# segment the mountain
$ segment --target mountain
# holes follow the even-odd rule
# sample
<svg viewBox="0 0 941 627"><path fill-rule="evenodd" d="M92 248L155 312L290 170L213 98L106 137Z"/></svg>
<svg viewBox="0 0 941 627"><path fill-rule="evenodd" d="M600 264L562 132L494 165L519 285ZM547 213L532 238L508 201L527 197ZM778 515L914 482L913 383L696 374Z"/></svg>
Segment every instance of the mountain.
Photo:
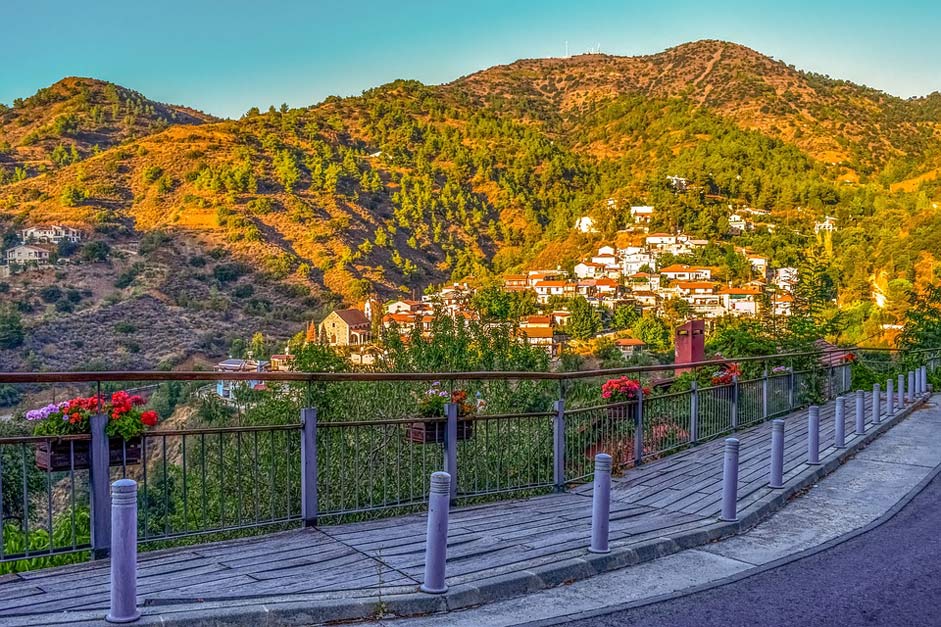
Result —
<svg viewBox="0 0 941 627"><path fill-rule="evenodd" d="M194 125L216 120L211 116L187 108L154 102L135 92L111 83L88 78L69 77L39 91L31 97L16 100L11 108L0 106L0 163L9 164L6 170L9 179L17 167L22 169L22 176L29 176L65 165L122 143L161 131L173 125Z"/></svg>
<svg viewBox="0 0 941 627"><path fill-rule="evenodd" d="M653 204L658 208L653 228L688 231L731 245L750 246L778 265L798 265L817 244L812 225L826 215L836 216L840 230L826 245L827 268L845 306L869 303L873 284L920 284L939 276L941 181L941 101L938 94L906 101L863 86L803 72L736 44L702 40L642 58L599 55L517 61L437 86L399 80L346 99L333 97L309 108L251 111L238 120L214 121L197 113L157 104L108 84L68 79L13 107L0 113L9 150L0 165L0 207L8 236L22 224L57 222L76 225L137 255L96 262L99 287L83 306L90 312L149 295L146 307L169 316L212 306L229 314L228 333L245 335L266 320L276 329L280 317L294 321L288 332L299 329L304 318L342 301L353 304L373 292L387 298L451 278L480 277L533 265L564 266L627 224L626 204ZM728 207L745 205L763 212L775 232L762 230L729 239ZM59 140L48 133L64 125L63 135L78 146L78 160L53 159L49 149ZM593 215L602 233L593 238L572 231L577 216ZM54 164L18 172L16 165L41 148ZM252 271L252 277L219 280L233 263ZM118 111L139 110L131 119L104 110L118 93ZM90 276L86 263L60 268L66 282L80 269ZM245 295L248 282L279 294ZM38 307L46 321L73 315ZM686 192L670 186L667 175L688 180ZM179 355L194 351L192 342L178 346ZM121 280L135 263L140 267L129 280ZM16 284L12 293L41 287ZM161 246L141 245L144 238L164 242ZM70 114L78 123L57 122Z"/></svg>

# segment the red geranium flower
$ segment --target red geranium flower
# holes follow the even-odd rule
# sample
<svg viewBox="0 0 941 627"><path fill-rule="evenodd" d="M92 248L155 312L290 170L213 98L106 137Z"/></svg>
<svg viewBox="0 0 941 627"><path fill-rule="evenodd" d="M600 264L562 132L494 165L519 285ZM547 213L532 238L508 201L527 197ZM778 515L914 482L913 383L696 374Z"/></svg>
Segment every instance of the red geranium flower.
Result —
<svg viewBox="0 0 941 627"><path fill-rule="evenodd" d="M144 425L149 426L155 426L158 421L158 415L154 410L149 410L141 413L141 421Z"/></svg>

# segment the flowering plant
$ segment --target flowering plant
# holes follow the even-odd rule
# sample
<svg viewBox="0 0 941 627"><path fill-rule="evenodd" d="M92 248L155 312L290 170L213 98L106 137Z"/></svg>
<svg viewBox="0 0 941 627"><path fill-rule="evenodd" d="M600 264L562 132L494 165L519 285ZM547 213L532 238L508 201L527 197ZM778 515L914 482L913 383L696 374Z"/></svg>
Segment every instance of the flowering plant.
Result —
<svg viewBox="0 0 941 627"><path fill-rule="evenodd" d="M638 397L638 392L642 390L644 394L649 394L650 389L646 387L642 387L639 381L631 379L626 376L622 376L619 378L607 380L602 386L601 391L602 398L607 400L620 401L633 400Z"/></svg>
<svg viewBox="0 0 941 627"><path fill-rule="evenodd" d="M140 436L148 428L157 424L159 417L155 411L144 409L145 400L140 395L131 395L124 391L119 391L112 394L108 403L103 396L80 397L28 411L25 415L25 419L34 423L33 435L72 435L90 432L90 420L93 415L100 413L109 417L105 430L108 437L121 437L127 440Z"/></svg>
<svg viewBox="0 0 941 627"><path fill-rule="evenodd" d="M847 362L851 363L856 362L857 358L855 354L851 352L849 352L844 355L843 359Z"/></svg>
<svg viewBox="0 0 941 627"><path fill-rule="evenodd" d="M475 412L475 407L469 402L467 392L461 389L450 392L442 388L440 381L436 381L418 398L419 412L422 417L439 417L445 415L445 405L450 402L458 405L458 415L468 415Z"/></svg>
<svg viewBox="0 0 941 627"><path fill-rule="evenodd" d="M733 362L726 365L723 370L718 371L713 377L712 380L713 385L727 385L732 384L735 377L741 377L742 372L739 365Z"/></svg>

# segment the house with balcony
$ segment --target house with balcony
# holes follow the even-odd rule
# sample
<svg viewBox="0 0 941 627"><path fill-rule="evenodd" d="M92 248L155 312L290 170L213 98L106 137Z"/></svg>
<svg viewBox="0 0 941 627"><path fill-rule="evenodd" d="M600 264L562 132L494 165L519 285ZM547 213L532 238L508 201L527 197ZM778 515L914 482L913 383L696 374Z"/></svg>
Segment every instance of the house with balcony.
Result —
<svg viewBox="0 0 941 627"><path fill-rule="evenodd" d="M44 266L49 264L50 256L50 251L41 247L28 244L22 244L12 248L7 251L7 263L23 266Z"/></svg>
<svg viewBox="0 0 941 627"><path fill-rule="evenodd" d="M265 383L261 380L250 379L248 380L217 380L215 389L217 396L225 401L234 401L238 389L245 389L257 391L265 390ZM229 358L217 364L214 370L218 372L234 373L265 372L269 370L270 362L261 360L234 358Z"/></svg>
<svg viewBox="0 0 941 627"><path fill-rule="evenodd" d="M77 229L55 225L49 225L47 226L37 226L24 229L19 232L22 243L26 244L36 242L42 242L52 244L58 244L64 241L75 243L81 242L82 236L82 232Z"/></svg>
<svg viewBox="0 0 941 627"><path fill-rule="evenodd" d="M710 281L712 278L712 269L707 267L695 266L691 266L683 264L674 264L663 268L659 272L660 275L672 281Z"/></svg>
<svg viewBox="0 0 941 627"><path fill-rule="evenodd" d="M536 283L533 288L537 296L537 301L543 304L548 303L549 299L554 296L561 297L570 297L576 294L577 284L562 280L544 280Z"/></svg>
<svg viewBox="0 0 941 627"><path fill-rule="evenodd" d="M759 288L753 287L728 287L722 289L718 293L722 299L722 304L727 313L734 315L756 315L758 298L761 292Z"/></svg>

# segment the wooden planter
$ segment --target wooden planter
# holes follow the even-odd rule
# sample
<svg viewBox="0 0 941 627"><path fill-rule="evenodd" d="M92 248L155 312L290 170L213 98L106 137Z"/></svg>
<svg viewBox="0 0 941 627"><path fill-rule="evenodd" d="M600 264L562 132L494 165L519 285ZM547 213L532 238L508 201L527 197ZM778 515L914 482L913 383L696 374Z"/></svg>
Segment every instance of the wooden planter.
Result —
<svg viewBox="0 0 941 627"><path fill-rule="evenodd" d="M61 471L86 469L90 468L90 441L85 440L65 441L51 439L35 444L35 464L38 469L46 471ZM141 463L142 451L141 437L125 441L120 438L109 438L109 466L120 466L126 462L128 465ZM70 460L70 455L74 450L74 465Z"/></svg>
<svg viewBox="0 0 941 627"><path fill-rule="evenodd" d="M422 421L410 423L407 430L406 437L407 441L414 443L424 444L429 443L443 443L446 439L447 421ZM457 440L466 440L473 437L474 429L473 421L467 420L457 420Z"/></svg>

